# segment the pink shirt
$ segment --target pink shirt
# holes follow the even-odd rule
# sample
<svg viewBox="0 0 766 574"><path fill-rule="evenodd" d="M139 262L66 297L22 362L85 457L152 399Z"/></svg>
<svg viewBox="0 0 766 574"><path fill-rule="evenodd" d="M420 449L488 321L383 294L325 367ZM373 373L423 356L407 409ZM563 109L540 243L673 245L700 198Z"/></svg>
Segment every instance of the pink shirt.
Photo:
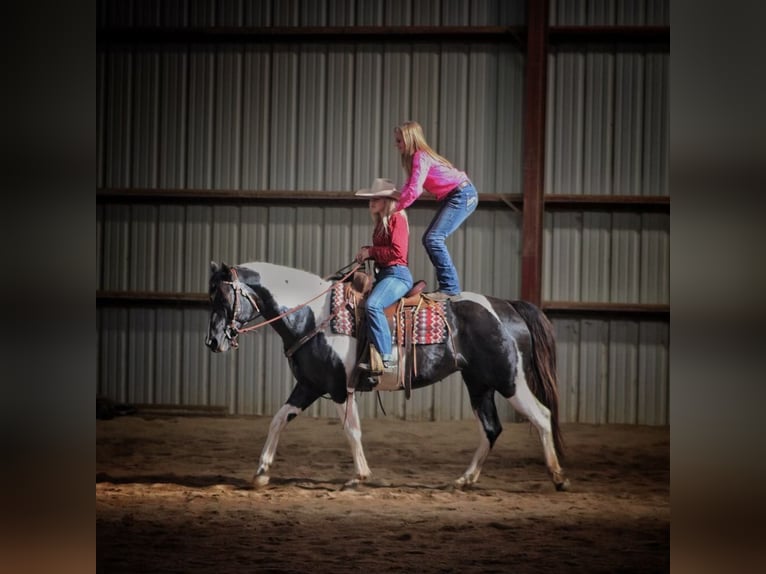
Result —
<svg viewBox="0 0 766 574"><path fill-rule="evenodd" d="M465 173L455 168L440 163L427 153L419 149L413 156L411 175L405 186L401 190L401 196L396 206L397 211L407 208L421 195L424 189L441 201L462 182L468 180Z"/></svg>

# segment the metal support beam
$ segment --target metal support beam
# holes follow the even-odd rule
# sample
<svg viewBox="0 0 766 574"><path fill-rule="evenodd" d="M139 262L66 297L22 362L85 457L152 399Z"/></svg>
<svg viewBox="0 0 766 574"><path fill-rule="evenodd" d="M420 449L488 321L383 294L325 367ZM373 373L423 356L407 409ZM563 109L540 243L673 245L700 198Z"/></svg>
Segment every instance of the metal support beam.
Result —
<svg viewBox="0 0 766 574"><path fill-rule="evenodd" d="M523 159L523 215L521 269L521 298L539 306L541 302L542 262L543 192L545 134L547 56L548 0L528 0L527 5L527 39L524 94Z"/></svg>

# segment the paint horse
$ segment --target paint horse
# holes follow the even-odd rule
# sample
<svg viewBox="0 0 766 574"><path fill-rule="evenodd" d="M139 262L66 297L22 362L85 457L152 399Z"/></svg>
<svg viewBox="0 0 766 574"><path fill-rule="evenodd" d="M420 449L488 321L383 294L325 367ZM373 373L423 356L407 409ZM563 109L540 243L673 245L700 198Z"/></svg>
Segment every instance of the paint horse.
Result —
<svg viewBox="0 0 766 574"><path fill-rule="evenodd" d="M363 451L359 415L354 395L346 389L356 365L357 339L346 335L336 335L326 329L330 315L332 282L304 271L268 263L249 263L231 267L212 263L209 290L212 308L206 345L215 353L238 347L237 338L248 323L262 317L281 337L291 370L297 382L286 402L273 418L253 481L255 487L267 485L280 434L289 422L322 396L329 396L335 403L351 448L356 475L345 484L352 486L366 480L371 474ZM445 313L451 334L445 343L419 346L412 388L417 389L440 381L457 370L461 371L475 415L481 426L479 445L468 468L454 483L458 488L476 484L488 454L502 431L493 396L498 393L535 426L541 439L547 468L557 490L565 490L569 484L559 463L563 445L558 419L558 399L555 362L555 343L551 324L538 308L528 302L503 300L464 291L461 297L447 302Z"/></svg>

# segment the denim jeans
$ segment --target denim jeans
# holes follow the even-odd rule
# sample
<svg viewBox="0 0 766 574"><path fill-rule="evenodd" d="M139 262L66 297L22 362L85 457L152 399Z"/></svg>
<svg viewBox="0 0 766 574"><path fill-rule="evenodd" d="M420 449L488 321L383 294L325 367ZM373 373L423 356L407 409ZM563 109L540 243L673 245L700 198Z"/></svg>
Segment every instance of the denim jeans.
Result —
<svg viewBox="0 0 766 574"><path fill-rule="evenodd" d="M476 208L478 203L477 190L470 184L465 187L454 192L442 201L441 207L427 229L423 237L423 244L436 271L439 291L452 295L461 293L459 279L456 270L445 244L446 238L454 232Z"/></svg>
<svg viewBox="0 0 766 574"><path fill-rule="evenodd" d="M378 273L373 289L366 302L369 331L371 341L384 359L389 359L392 351L392 336L384 312L385 308L397 301L407 293L413 284L412 276L407 266L401 265L397 265L381 269Z"/></svg>

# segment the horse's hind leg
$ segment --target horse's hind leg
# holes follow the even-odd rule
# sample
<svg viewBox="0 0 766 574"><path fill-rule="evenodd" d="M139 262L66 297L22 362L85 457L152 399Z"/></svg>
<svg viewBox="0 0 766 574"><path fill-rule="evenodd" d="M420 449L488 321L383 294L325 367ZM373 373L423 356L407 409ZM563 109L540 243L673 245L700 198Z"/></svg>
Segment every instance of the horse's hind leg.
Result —
<svg viewBox="0 0 766 574"><path fill-rule="evenodd" d="M361 441L362 431L358 411L357 404L353 394L348 394L346 402L340 404L336 404L339 416L344 423L344 430L350 445L355 467L356 473L355 477L346 483L346 486L354 486L367 479L371 473L365 457Z"/></svg>
<svg viewBox="0 0 766 574"><path fill-rule="evenodd" d="M530 421L537 430L542 443L547 467L553 482L557 490L566 490L569 486L569 480L565 478L556 453L551 423L551 412L533 394L527 384L526 379L523 374L516 379L516 393L508 400L516 410Z"/></svg>
<svg viewBox="0 0 766 574"><path fill-rule="evenodd" d="M469 392L475 415L479 423L480 439L479 445L469 466L462 476L455 481L455 487L462 488L473 485L477 482L484 464L495 442L502 431L502 427L498 417L494 400L494 389L486 389L478 393L473 393L469 385Z"/></svg>

